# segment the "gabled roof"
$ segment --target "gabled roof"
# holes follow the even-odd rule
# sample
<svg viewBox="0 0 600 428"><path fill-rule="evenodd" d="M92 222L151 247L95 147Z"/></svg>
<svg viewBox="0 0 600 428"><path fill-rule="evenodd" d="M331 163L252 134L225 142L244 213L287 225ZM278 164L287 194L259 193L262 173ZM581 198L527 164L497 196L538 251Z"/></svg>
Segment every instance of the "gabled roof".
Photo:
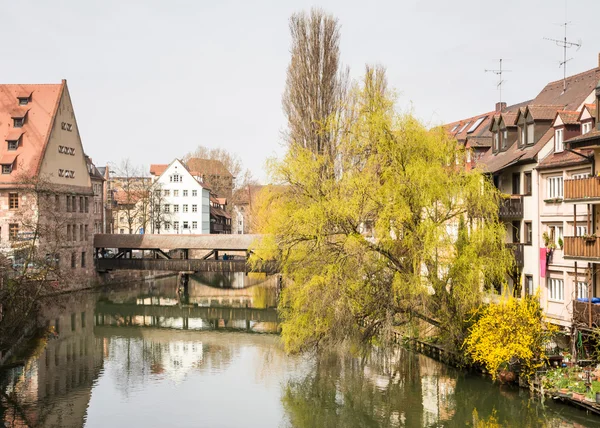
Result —
<svg viewBox="0 0 600 428"><path fill-rule="evenodd" d="M531 104L525 109L524 115L527 116L527 112L529 112L534 120L535 121L542 121L546 120L549 121L554 120L557 112L564 109L564 105L543 105Z"/></svg>
<svg viewBox="0 0 600 428"><path fill-rule="evenodd" d="M186 167L191 171L195 171L203 175L216 175L221 176L234 177L232 175L221 161L212 159L190 158L186 163Z"/></svg>
<svg viewBox="0 0 600 428"><path fill-rule="evenodd" d="M571 76L566 79L566 91L563 92L563 80L558 80L547 84L533 101L532 104L537 105L559 105L568 110L578 110L588 95L593 92L600 78L600 67Z"/></svg>
<svg viewBox="0 0 600 428"><path fill-rule="evenodd" d="M558 111L555 115L553 122L553 126L555 124L556 120L556 119L560 117L560 119L564 125L578 125L579 123L578 119L580 115L580 112L576 111Z"/></svg>
<svg viewBox="0 0 600 428"><path fill-rule="evenodd" d="M180 160L176 158L171 163L167 165L163 164L155 164L151 165L151 174L156 175L157 172L160 172L157 177L159 180L171 165L177 162L194 180L196 182L202 187L208 189L206 185L197 179L196 178L197 176L189 170L185 164Z"/></svg>
<svg viewBox="0 0 600 428"><path fill-rule="evenodd" d="M14 139L17 134L21 133L21 142L16 151L10 151L10 154L17 154L15 169L18 173L32 177L38 175L41 164L60 100L66 84L65 79L59 84L28 84L0 85L0 143L10 139ZM22 115L26 110L27 118L22 128L13 128L13 118L15 114ZM20 178L15 174L0 174L0 184L15 183ZM31 99L26 106L19 106L18 96L30 93ZM0 157L8 153L7 144L0 144Z"/></svg>
<svg viewBox="0 0 600 428"><path fill-rule="evenodd" d="M596 105L594 104L585 104L583 108L582 108L578 117L578 121L581 121L581 117L582 117L584 112L587 111L591 117L592 119L596 117Z"/></svg>

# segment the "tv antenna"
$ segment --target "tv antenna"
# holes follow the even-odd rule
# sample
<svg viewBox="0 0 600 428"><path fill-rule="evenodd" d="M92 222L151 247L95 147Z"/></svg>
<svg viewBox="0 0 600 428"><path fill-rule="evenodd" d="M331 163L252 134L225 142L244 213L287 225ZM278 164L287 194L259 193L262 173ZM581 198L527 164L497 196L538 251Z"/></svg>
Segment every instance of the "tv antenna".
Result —
<svg viewBox="0 0 600 428"><path fill-rule="evenodd" d="M499 80L497 84L497 87L499 91L499 97L500 99L499 101L501 104L502 100L502 86L505 82L502 78L502 74L506 72L510 72L512 70L505 70L501 67L503 67L503 60L501 57L499 60L499 65L498 69L486 69L483 71L487 72L491 72L499 76Z"/></svg>
<svg viewBox="0 0 600 428"><path fill-rule="evenodd" d="M563 60L560 62L559 67L563 67L563 94L566 90L567 63L574 58L567 58L567 49L574 47L576 47L578 51L582 45L582 41L574 42L567 40L567 28L570 22L565 19L564 23L560 25L564 27L564 35L563 40L544 37L545 40L552 41L556 43L556 45L563 48ZM565 6L565 17L566 15L566 4Z"/></svg>

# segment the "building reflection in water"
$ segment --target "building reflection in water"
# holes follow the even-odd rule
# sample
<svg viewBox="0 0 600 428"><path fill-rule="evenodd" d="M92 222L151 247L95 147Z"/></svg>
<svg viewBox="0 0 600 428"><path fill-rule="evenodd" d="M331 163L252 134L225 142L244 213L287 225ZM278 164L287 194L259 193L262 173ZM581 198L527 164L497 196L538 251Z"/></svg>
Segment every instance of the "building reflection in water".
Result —
<svg viewBox="0 0 600 428"><path fill-rule="evenodd" d="M181 382L191 371L220 370L229 364L233 356L235 346L223 346L217 336L208 330L220 330L260 332L277 332L277 315L275 307L275 289L264 290L270 286L270 278L229 278L224 283L236 288L214 287L216 278L193 278L189 285L185 305L177 291L177 278L171 277L98 293L77 293L51 298L51 304L44 306L39 316L39 325L53 332L44 339L23 366L16 367L0 374L0 417L7 426L45 426L67 427L84 425L93 385L103 373L107 364L118 388L126 395L134 385L149 379Z"/></svg>

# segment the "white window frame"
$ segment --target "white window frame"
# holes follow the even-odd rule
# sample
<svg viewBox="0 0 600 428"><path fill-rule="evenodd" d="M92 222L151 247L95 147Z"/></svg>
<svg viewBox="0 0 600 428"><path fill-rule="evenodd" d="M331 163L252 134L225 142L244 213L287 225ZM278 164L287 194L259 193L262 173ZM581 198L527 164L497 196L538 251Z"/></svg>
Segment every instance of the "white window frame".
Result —
<svg viewBox="0 0 600 428"><path fill-rule="evenodd" d="M588 297L588 285L586 281L577 281L576 284L577 291L576 298L584 298L584 299Z"/></svg>
<svg viewBox="0 0 600 428"><path fill-rule="evenodd" d="M174 213L178 213L179 211L179 205L175 204L173 206L173 211Z"/></svg>
<svg viewBox="0 0 600 428"><path fill-rule="evenodd" d="M192 229L197 229L197 221L192 221Z"/></svg>
<svg viewBox="0 0 600 428"><path fill-rule="evenodd" d="M548 278L548 295L549 300L560 301L564 301L564 280L556 278Z"/></svg>
<svg viewBox="0 0 600 428"><path fill-rule="evenodd" d="M175 197L179 197L179 190L173 190L173 196Z"/></svg>
<svg viewBox="0 0 600 428"><path fill-rule="evenodd" d="M577 225L575 228L575 236L583 236L587 235L587 225Z"/></svg>
<svg viewBox="0 0 600 428"><path fill-rule="evenodd" d="M562 175L560 176L549 177L546 179L547 189L547 193L548 199L562 199L564 194L564 180Z"/></svg>
<svg viewBox="0 0 600 428"><path fill-rule="evenodd" d="M179 221L175 221L174 220L173 225L174 230L179 230Z"/></svg>
<svg viewBox="0 0 600 428"><path fill-rule="evenodd" d="M529 145L534 144L535 140L535 130L534 123L531 123L526 125L527 127L527 144Z"/></svg>
<svg viewBox="0 0 600 428"><path fill-rule="evenodd" d="M183 197L187 197L188 195L188 190L183 190Z"/></svg>
<svg viewBox="0 0 600 428"><path fill-rule="evenodd" d="M183 204L182 212L187 213L188 211L188 206L187 204Z"/></svg>
<svg viewBox="0 0 600 428"><path fill-rule="evenodd" d="M559 128L555 130L555 135L554 140L555 144L554 145L555 153L559 153L564 151L564 128Z"/></svg>
<svg viewBox="0 0 600 428"><path fill-rule="evenodd" d="M197 212L197 204L192 204L192 212L195 213Z"/></svg>
<svg viewBox="0 0 600 428"><path fill-rule="evenodd" d="M585 134L589 133L592 129L592 121L589 121L582 124L582 135Z"/></svg>
<svg viewBox="0 0 600 428"><path fill-rule="evenodd" d="M197 190L192 190L192 197L197 197Z"/></svg>
<svg viewBox="0 0 600 428"><path fill-rule="evenodd" d="M570 177L573 179L584 179L589 178L591 174L588 172L584 173L580 173L574 174Z"/></svg>

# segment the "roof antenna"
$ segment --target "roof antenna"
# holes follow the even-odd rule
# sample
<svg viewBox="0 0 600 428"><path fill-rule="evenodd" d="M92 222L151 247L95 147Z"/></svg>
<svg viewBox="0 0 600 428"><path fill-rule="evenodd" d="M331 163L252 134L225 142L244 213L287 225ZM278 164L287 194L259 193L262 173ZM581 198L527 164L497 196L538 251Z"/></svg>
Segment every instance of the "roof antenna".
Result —
<svg viewBox="0 0 600 428"><path fill-rule="evenodd" d="M506 72L510 72L512 70L503 70L502 66L503 62L503 58L499 58L499 68L497 69L486 69L483 71L487 72L491 72L499 76L499 80L497 84L497 87L499 91L499 98L500 98L499 102L502 103L502 86L505 82L502 78L502 74Z"/></svg>
<svg viewBox="0 0 600 428"><path fill-rule="evenodd" d="M569 48L576 47L578 51L582 44L581 39L576 42L572 42L567 40L567 26L572 23L567 20L567 0L565 0L565 22L559 25L564 26L564 38L561 40L544 37L545 40L552 41L556 43L556 45L563 48L563 60L559 63L559 67L563 67L563 93L566 92L567 62L574 58L567 58L567 49Z"/></svg>

